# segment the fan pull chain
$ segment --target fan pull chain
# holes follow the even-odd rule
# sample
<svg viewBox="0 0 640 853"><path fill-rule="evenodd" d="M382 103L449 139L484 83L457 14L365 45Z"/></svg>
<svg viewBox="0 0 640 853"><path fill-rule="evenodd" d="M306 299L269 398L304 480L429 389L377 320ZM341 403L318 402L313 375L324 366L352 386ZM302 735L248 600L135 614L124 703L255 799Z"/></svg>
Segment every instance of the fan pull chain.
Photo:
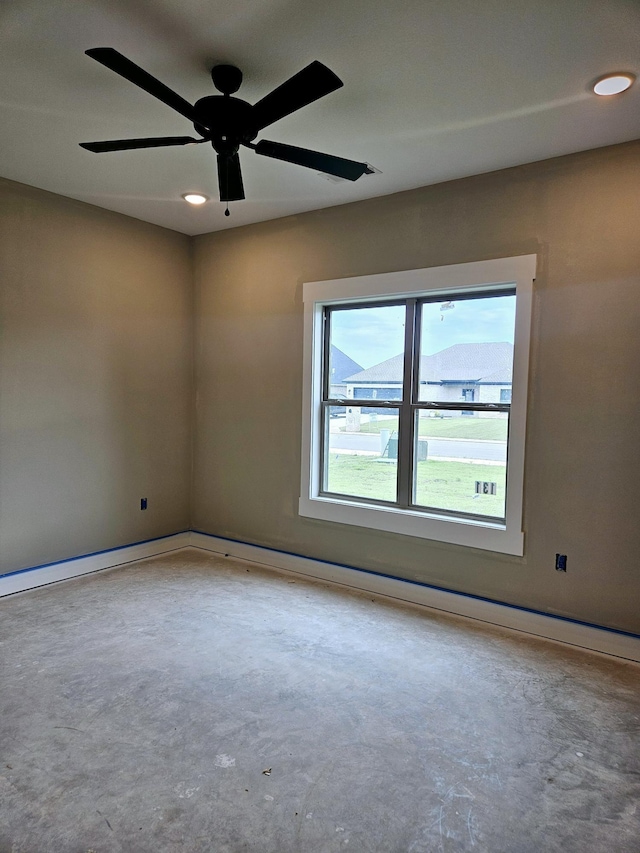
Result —
<svg viewBox="0 0 640 853"><path fill-rule="evenodd" d="M225 189L226 203L225 216L230 216L230 213L228 205L229 187L229 161L228 157L225 161Z"/></svg>

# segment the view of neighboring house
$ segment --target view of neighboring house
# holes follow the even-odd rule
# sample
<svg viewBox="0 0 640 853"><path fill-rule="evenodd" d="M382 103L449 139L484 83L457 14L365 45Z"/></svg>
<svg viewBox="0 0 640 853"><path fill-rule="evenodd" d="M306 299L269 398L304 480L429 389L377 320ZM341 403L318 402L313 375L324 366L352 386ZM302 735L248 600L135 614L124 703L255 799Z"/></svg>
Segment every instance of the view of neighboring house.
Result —
<svg viewBox="0 0 640 853"><path fill-rule="evenodd" d="M505 342L455 344L430 356L421 356L419 400L452 403L454 402L507 403L511 401L513 344ZM362 371L347 376L344 380L347 398L367 400L374 399L397 400L401 399L403 356L398 355Z"/></svg>
<svg viewBox="0 0 640 853"><path fill-rule="evenodd" d="M330 386L329 393L331 397L340 399L348 397L346 383L344 378L362 371L362 366L357 363L334 345L331 345L330 352Z"/></svg>

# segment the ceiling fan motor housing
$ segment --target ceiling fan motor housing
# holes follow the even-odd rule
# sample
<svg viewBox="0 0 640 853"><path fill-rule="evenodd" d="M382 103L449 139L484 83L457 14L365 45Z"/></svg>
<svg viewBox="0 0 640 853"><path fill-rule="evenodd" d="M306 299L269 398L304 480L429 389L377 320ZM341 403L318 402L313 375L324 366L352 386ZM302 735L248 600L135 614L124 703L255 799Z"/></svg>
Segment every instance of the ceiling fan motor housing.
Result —
<svg viewBox="0 0 640 853"><path fill-rule="evenodd" d="M211 70L211 74L212 80L216 88L225 95L230 95L235 93L240 87L243 77L242 72L236 67L232 65L222 64L214 66Z"/></svg>
<svg viewBox="0 0 640 853"><path fill-rule="evenodd" d="M194 124L196 131L206 138L211 140L212 145L218 153L235 153L241 144L250 143L257 135L258 131L253 115L253 108L247 101L225 95L203 97L194 104L194 113L196 117Z"/></svg>

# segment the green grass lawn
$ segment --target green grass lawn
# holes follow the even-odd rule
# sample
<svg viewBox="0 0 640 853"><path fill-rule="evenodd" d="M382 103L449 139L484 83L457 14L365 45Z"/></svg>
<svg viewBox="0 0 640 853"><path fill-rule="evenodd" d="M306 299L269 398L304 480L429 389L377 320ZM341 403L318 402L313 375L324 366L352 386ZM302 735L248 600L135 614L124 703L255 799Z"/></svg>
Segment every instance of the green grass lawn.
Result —
<svg viewBox="0 0 640 853"><path fill-rule="evenodd" d="M419 433L421 437L446 438L463 438L481 440L499 440L506 441L507 435L507 418L454 417L452 418L419 418ZM365 433L379 433L381 429L397 430L398 419L378 416L374 423L362 423L360 432ZM341 427L341 431L345 431L345 427Z"/></svg>
<svg viewBox="0 0 640 853"><path fill-rule="evenodd" d="M504 514L505 478L505 467L501 466L432 460L418 463L417 480L417 501L419 505L462 512L479 514L501 518ZM345 454L331 454L328 461L328 490L335 493L388 501L396 500L396 485L397 467L395 463L382 461L377 457L353 456ZM475 496L475 480L496 482L498 494Z"/></svg>

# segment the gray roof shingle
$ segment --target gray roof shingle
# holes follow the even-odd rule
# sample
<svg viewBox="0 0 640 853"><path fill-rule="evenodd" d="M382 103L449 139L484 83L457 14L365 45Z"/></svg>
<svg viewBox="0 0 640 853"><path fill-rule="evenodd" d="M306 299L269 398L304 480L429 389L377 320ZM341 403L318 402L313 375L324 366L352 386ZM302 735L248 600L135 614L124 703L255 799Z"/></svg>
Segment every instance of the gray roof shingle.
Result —
<svg viewBox="0 0 640 853"><path fill-rule="evenodd" d="M492 382L508 384L512 379L513 345L507 342L489 342L455 344L434 354L421 357L420 382ZM400 383L402 379L403 355L397 355L367 369L346 377L343 381L350 384L369 383Z"/></svg>
<svg viewBox="0 0 640 853"><path fill-rule="evenodd" d="M332 371L331 380L331 384L342 384L346 376L362 371L362 367L332 343L330 353L330 363Z"/></svg>

